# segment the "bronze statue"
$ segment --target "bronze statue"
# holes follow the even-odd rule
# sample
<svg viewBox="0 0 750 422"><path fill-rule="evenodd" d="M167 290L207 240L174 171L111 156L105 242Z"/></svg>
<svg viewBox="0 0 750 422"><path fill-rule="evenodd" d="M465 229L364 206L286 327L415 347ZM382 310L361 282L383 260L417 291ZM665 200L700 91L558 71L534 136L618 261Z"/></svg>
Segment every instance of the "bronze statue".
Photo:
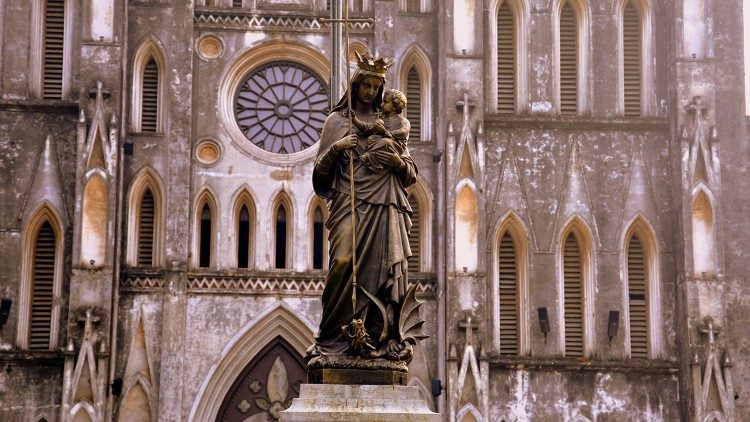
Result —
<svg viewBox="0 0 750 422"><path fill-rule="evenodd" d="M414 287L408 289L407 259L411 254L408 237L412 222L406 188L416 182L417 168L406 146L410 122L399 115L406 107L406 97L399 91L388 91L385 103L383 97L386 70L393 62L389 59L374 60L369 53L358 57L358 67L343 98L334 106L323 127L313 177L314 192L328 200L330 216L325 226L329 229L330 265L323 297L323 313L316 341L307 354L308 370L316 368L352 368L387 369L405 371L412 354L412 346L425 337L421 330L424 322L419 316L420 302L416 300Z"/></svg>

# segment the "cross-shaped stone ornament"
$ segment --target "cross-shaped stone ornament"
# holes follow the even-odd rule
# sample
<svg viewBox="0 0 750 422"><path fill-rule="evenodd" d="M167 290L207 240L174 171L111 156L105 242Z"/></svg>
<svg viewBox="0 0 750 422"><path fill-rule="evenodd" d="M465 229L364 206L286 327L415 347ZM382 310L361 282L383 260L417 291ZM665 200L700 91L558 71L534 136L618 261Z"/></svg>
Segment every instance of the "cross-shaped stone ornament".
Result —
<svg viewBox="0 0 750 422"><path fill-rule="evenodd" d="M473 345L473 335L474 329L479 328L479 323L472 321L472 316L468 314L464 318L464 320L458 322L458 327L464 329L466 333L465 336L466 336L465 343L467 345Z"/></svg>
<svg viewBox="0 0 750 422"><path fill-rule="evenodd" d="M709 346L713 348L715 341L715 336L721 333L721 328L714 325L713 318L709 316L704 318L704 326L700 330L701 333L708 335Z"/></svg>
<svg viewBox="0 0 750 422"><path fill-rule="evenodd" d="M470 111L475 105L475 101L469 98L468 92L463 92L463 99L456 102L457 108L462 108L463 118L463 127L468 129L469 125L469 117Z"/></svg>

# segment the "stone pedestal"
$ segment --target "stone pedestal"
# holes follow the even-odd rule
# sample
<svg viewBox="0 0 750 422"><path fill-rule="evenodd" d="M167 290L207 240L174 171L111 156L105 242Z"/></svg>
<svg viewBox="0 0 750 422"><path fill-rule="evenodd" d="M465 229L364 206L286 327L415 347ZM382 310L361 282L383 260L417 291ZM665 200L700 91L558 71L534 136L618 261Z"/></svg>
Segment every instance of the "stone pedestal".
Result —
<svg viewBox="0 0 750 422"><path fill-rule="evenodd" d="M290 408L281 412L281 422L362 421L381 422L440 422L439 414L431 412L422 398L417 387L396 385L346 385L324 384L301 384L300 398L295 398Z"/></svg>

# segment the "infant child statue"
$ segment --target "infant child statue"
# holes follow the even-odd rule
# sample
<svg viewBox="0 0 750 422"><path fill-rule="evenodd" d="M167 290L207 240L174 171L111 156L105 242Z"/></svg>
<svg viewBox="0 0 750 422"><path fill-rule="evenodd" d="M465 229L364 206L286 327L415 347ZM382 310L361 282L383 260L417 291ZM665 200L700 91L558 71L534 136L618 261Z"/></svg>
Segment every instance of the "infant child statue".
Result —
<svg viewBox="0 0 750 422"><path fill-rule="evenodd" d="M384 93L381 111L382 118L377 119L373 124L367 124L353 115L353 123L361 133L369 133L365 152L360 157L366 166L372 169L382 169L384 164L377 162L377 151L386 151L402 155L405 150L410 128L410 122L400 115L406 107L407 101L404 93L395 89L390 89Z"/></svg>

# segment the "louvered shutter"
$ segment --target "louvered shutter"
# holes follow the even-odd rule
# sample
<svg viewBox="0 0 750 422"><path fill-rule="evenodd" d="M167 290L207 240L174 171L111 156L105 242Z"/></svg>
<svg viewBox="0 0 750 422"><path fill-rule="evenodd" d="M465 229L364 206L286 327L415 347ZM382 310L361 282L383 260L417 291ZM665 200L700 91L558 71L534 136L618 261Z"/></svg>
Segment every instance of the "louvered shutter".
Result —
<svg viewBox="0 0 750 422"><path fill-rule="evenodd" d="M141 132L157 132L158 103L158 90L159 70L156 61L151 57L144 67L142 86L142 99Z"/></svg>
<svg viewBox="0 0 750 422"><path fill-rule="evenodd" d="M623 22L623 42L624 104L625 116L641 116L641 110L641 33L640 18L638 13L630 2L624 9Z"/></svg>
<svg viewBox="0 0 750 422"><path fill-rule="evenodd" d="M565 356L571 356L578 357L583 355L583 292L582 263L580 251L578 243L574 235L570 233L565 242L563 260L564 284L564 312L565 334Z"/></svg>
<svg viewBox="0 0 750 422"><path fill-rule="evenodd" d="M627 265L628 271L628 286L630 334L631 353L631 357L636 358L648 358L647 312L646 291L646 274L647 268L642 245L638 237L635 234L630 240L628 247L628 261Z"/></svg>
<svg viewBox="0 0 750 422"><path fill-rule="evenodd" d="M408 269L410 273L415 273L421 271L421 244L420 240L421 230L420 211L418 202L413 194L409 196L409 203L413 213L411 217L412 226L409 233L409 244L412 254L408 259Z"/></svg>
<svg viewBox="0 0 750 422"><path fill-rule="evenodd" d="M420 0L407 0L406 3L406 11L408 12L412 12L416 13L421 11L420 2Z"/></svg>
<svg viewBox="0 0 750 422"><path fill-rule="evenodd" d="M499 113L510 114L514 113L515 109L516 83L516 25L512 11L505 1L498 11L497 21L497 108Z"/></svg>
<svg viewBox="0 0 750 422"><path fill-rule="evenodd" d="M29 346L31 350L47 350L50 346L51 325L53 302L53 291L56 259L56 239L54 231L49 222L45 222L39 230L37 237L34 251L32 295Z"/></svg>
<svg viewBox="0 0 750 422"><path fill-rule="evenodd" d="M574 11L568 2L562 9L560 17L559 36L560 42L559 47L560 61L560 110L561 114L565 114L572 115L577 113L578 104L578 34L576 18Z"/></svg>
<svg viewBox="0 0 750 422"><path fill-rule="evenodd" d="M410 128L409 141L421 141L421 111L422 107L421 96L421 85L420 76L415 66L412 66L408 72L407 81L407 88L406 92L407 100L407 105L406 116L410 123Z"/></svg>
<svg viewBox="0 0 750 422"><path fill-rule="evenodd" d="M60 100L62 96L63 66L64 58L64 0L46 0L44 23L43 70L43 98L50 100Z"/></svg>
<svg viewBox="0 0 750 422"><path fill-rule="evenodd" d="M153 195L150 190L146 190L140 205L140 217L138 221L138 258L137 262L138 266L153 266L153 253L155 233L155 204Z"/></svg>
<svg viewBox="0 0 750 422"><path fill-rule="evenodd" d="M499 244L498 262L499 301L500 313L500 353L503 355L518 355L518 282L517 259L513 240L507 231Z"/></svg>

